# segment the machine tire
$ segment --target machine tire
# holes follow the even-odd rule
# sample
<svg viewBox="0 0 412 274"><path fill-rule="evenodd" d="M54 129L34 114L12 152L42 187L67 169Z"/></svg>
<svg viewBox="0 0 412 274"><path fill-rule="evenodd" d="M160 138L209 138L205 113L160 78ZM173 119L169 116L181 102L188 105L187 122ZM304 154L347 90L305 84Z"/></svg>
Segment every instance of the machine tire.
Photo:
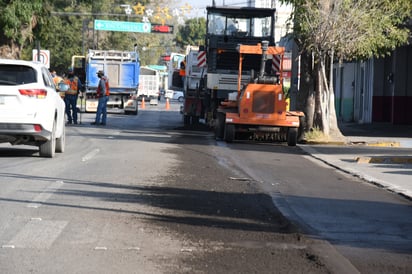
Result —
<svg viewBox="0 0 412 274"><path fill-rule="evenodd" d="M63 126L63 131L61 137L56 139L56 144L55 151L59 153L63 153L65 150L65 126Z"/></svg>
<svg viewBox="0 0 412 274"><path fill-rule="evenodd" d="M186 115L184 115L183 120L185 126L190 125L190 116Z"/></svg>
<svg viewBox="0 0 412 274"><path fill-rule="evenodd" d="M288 131L287 138L287 142L288 146L296 146L297 142L298 132L298 128L289 128Z"/></svg>
<svg viewBox="0 0 412 274"><path fill-rule="evenodd" d="M191 117L191 124L195 126L199 124L199 116L194 115L194 116Z"/></svg>
<svg viewBox="0 0 412 274"><path fill-rule="evenodd" d="M224 113L218 112L217 114L215 128L215 138L218 139L223 139L224 135L225 127L225 115Z"/></svg>
<svg viewBox="0 0 412 274"><path fill-rule="evenodd" d="M229 143L233 142L233 141L235 138L235 125L231 124L226 124L225 128L224 137L225 141Z"/></svg>
<svg viewBox="0 0 412 274"><path fill-rule="evenodd" d="M55 156L56 144L55 132L55 128L56 126L54 121L50 139L51 140L46 141L46 142L39 145L39 155L42 157L47 157L51 158Z"/></svg>

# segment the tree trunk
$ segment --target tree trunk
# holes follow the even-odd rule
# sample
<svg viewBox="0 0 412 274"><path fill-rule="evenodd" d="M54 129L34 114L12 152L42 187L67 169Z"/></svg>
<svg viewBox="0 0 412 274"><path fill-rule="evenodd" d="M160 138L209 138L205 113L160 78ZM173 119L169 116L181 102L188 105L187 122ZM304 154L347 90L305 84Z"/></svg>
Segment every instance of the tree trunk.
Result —
<svg viewBox="0 0 412 274"><path fill-rule="evenodd" d="M316 88L315 103L314 124L314 128L316 128L324 132L325 128L325 123L324 118L325 108L324 99L325 91L323 79L322 68L322 62L317 62L315 66L317 79L316 84L317 82Z"/></svg>
<svg viewBox="0 0 412 274"><path fill-rule="evenodd" d="M329 95L328 80L326 75L325 64L325 58L323 55L320 59L320 63L318 67L319 71L318 72L319 80L318 78L319 84L319 106L320 114L319 112L320 120L319 118L320 125L319 127L322 131L324 135L329 136L330 129L329 124Z"/></svg>
<svg viewBox="0 0 412 274"><path fill-rule="evenodd" d="M297 110L301 110L305 113L305 117L303 125L303 131L306 132L313 128L313 120L315 109L315 92L313 72L313 67L312 54L305 52L301 54L301 72L300 85L299 90L297 96L297 103L296 101Z"/></svg>
<svg viewBox="0 0 412 274"><path fill-rule="evenodd" d="M330 59L330 67L329 88L329 120L329 126L330 130L329 134L333 140L344 140L344 137L340 130L338 126L336 111L335 106L335 98L333 84L334 79L333 78L333 65L334 55L334 51L332 48Z"/></svg>
<svg viewBox="0 0 412 274"><path fill-rule="evenodd" d="M337 141L343 141L344 137L341 132L338 126L335 107L335 101L333 85L333 50L329 59L329 78L328 80L325 62L327 56L321 57L320 60L320 65L317 67L319 70L317 75L319 76L318 80L319 84L319 99L318 101L320 104L319 108L321 109L321 124L320 128L326 137L327 135L330 140Z"/></svg>
<svg viewBox="0 0 412 274"><path fill-rule="evenodd" d="M0 47L0 58L9 59L20 59L20 53L21 51L17 44L10 42L10 44L6 44Z"/></svg>

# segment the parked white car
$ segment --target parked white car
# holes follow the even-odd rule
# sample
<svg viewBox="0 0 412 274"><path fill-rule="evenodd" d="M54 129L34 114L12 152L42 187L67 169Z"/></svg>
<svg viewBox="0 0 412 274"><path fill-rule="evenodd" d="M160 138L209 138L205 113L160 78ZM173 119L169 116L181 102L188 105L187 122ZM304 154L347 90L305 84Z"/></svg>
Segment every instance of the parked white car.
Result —
<svg viewBox="0 0 412 274"><path fill-rule="evenodd" d="M65 149L65 106L64 102L56 90L50 73L45 65L38 62L34 62L18 60L0 59L0 143L9 143L13 145L27 145L38 146L40 156L45 157L54 157L56 152L62 153Z"/></svg>
<svg viewBox="0 0 412 274"><path fill-rule="evenodd" d="M178 100L179 102L183 102L184 98L184 94L183 91L169 90L167 90L165 94L165 97L170 99L173 100Z"/></svg>

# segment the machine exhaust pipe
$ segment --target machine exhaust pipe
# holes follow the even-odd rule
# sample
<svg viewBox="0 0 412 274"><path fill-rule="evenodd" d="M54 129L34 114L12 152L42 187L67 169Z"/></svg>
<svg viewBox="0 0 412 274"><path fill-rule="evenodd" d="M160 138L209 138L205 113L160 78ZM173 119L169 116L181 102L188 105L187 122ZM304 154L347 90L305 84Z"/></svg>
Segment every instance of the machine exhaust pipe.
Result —
<svg viewBox="0 0 412 274"><path fill-rule="evenodd" d="M261 45L262 50L261 63L259 75L259 78L262 78L264 76L265 70L265 64L267 55L268 47L269 42L265 40L266 41L262 41L262 47Z"/></svg>

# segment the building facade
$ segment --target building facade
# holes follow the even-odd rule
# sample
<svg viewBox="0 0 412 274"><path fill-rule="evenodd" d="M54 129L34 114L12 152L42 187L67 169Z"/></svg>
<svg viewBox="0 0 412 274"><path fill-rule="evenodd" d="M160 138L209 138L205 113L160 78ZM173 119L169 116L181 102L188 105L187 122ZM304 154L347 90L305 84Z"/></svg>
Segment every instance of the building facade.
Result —
<svg viewBox="0 0 412 274"><path fill-rule="evenodd" d="M337 64L334 67L334 83L336 103L336 110L338 119L349 122L365 123L382 122L396 124L412 124L412 45L407 45L398 48L385 58L373 59L364 62Z"/></svg>

